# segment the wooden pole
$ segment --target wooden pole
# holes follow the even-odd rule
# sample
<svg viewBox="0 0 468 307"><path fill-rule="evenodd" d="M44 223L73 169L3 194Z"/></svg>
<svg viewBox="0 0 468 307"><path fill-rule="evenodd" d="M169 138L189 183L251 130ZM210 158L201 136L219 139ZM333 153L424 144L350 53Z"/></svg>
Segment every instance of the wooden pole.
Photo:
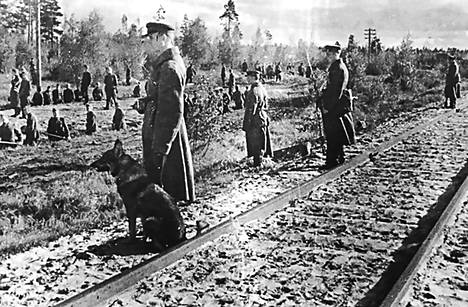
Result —
<svg viewBox="0 0 468 307"><path fill-rule="evenodd" d="M40 5L40 0L36 0L36 30L36 60L37 66L36 64L37 70L36 72L37 76L37 86L40 87L41 85L42 71L41 50L41 36Z"/></svg>

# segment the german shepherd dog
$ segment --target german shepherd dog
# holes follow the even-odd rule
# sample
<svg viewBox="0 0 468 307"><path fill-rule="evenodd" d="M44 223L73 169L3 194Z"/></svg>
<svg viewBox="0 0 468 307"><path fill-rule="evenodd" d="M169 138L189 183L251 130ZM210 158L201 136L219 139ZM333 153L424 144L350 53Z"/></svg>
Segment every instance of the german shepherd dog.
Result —
<svg viewBox="0 0 468 307"><path fill-rule="evenodd" d="M125 206L129 223L130 237L133 241L136 237L136 218L141 217L145 239L150 238L155 248L162 250L175 245L186 240L186 231L183 219L173 198L159 186L150 181L144 169L135 159L124 153L122 142L120 140L116 140L114 148L107 151L96 161L89 166L100 172L104 172L109 171L116 180L117 188Z"/></svg>

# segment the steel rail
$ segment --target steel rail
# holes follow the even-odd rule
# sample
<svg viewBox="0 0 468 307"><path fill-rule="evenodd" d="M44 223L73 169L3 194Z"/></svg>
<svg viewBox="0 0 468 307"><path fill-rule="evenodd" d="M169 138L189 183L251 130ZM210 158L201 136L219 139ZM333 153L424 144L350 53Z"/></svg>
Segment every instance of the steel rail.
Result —
<svg viewBox="0 0 468 307"><path fill-rule="evenodd" d="M261 218L267 217L289 205L290 201L306 196L314 189L369 161L370 157L391 148L402 141L450 115L451 111L446 111L383 143L372 150L368 150L345 163L331 170L296 187L286 191L271 199L235 216L229 220L223 222L205 232L143 262L128 270L118 274L102 282L57 304L56 306L96 306L135 285L139 281L150 276L154 273L167 267L203 245L215 240L223 235L231 233L234 229L234 222L242 225Z"/></svg>

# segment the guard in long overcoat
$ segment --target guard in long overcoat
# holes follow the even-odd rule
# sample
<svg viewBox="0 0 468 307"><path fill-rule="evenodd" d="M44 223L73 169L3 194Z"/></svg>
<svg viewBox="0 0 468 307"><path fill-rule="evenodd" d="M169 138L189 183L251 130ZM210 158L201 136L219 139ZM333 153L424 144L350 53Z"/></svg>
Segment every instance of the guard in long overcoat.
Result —
<svg viewBox="0 0 468 307"><path fill-rule="evenodd" d="M148 83L148 96L140 100L140 111L144 109L143 133L143 155L145 168L148 175L153 182L162 186L176 200L195 201L194 174L191 151L184 119L184 94L186 74L186 69L179 50L173 43L174 28L166 24L160 23L147 23L148 36L156 36L156 43L160 44L164 51L158 57L147 59L145 66L150 73L150 79Z"/></svg>
<svg viewBox="0 0 468 307"><path fill-rule="evenodd" d="M272 156L271 141L269 129L269 118L266 112L268 107L266 90L259 81L260 75L258 71L249 71L247 75L251 84L251 88L246 92L245 99L245 110L243 122L243 129L246 133L247 153L248 157L253 157L254 161L254 166L260 166L262 162L262 157Z"/></svg>
<svg viewBox="0 0 468 307"><path fill-rule="evenodd" d="M328 70L328 77L327 84L322 96L323 108L324 131L327 143L326 163L324 167L330 168L335 166L344 162L344 152L343 145L354 142L354 135L349 135L347 139L343 125L343 115L350 112L342 103L342 95L348 84L349 74L346 66L340 56L340 52L341 48L338 42L334 45L326 45L327 56L333 61ZM351 129L353 134L352 117L347 116L344 120L351 125Z"/></svg>
<svg viewBox="0 0 468 307"><path fill-rule="evenodd" d="M448 57L449 61L449 65L448 70L446 75L445 96L446 97L445 102L445 107L456 108L457 92L457 87L461 81L460 76L458 64L456 62L454 56L450 55ZM450 100L450 105L446 105L448 100Z"/></svg>
<svg viewBox="0 0 468 307"><path fill-rule="evenodd" d="M14 117L20 114L19 90L21 81L17 70L16 69L12 69L12 75L10 93L9 100L12 108L13 107L15 111Z"/></svg>

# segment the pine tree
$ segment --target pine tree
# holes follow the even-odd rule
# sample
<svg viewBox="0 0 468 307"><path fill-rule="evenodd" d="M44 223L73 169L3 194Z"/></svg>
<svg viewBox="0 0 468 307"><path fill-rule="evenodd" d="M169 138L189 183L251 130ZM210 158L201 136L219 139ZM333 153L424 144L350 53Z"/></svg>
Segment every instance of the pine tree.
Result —
<svg viewBox="0 0 468 307"><path fill-rule="evenodd" d="M224 6L225 12L219 17L224 23L224 31L218 46L219 52L219 56L221 61L226 64L232 64L240 55L240 41L242 38L242 33L239 26L239 16L235 8L235 4L233 0L229 0L227 4Z"/></svg>
<svg viewBox="0 0 468 307"><path fill-rule="evenodd" d="M60 7L57 0L41 0L41 30L42 38L46 41L50 42L52 48L52 46L54 41L58 41L58 37L64 32L60 29L61 23L60 19L63 15Z"/></svg>
<svg viewBox="0 0 468 307"><path fill-rule="evenodd" d="M207 28L203 20L198 17L194 20L189 20L185 14L183 23L181 29L182 34L180 40L181 51L184 55L189 57L192 62L198 65L207 60L207 55L209 52L209 45L210 39L208 35Z"/></svg>

